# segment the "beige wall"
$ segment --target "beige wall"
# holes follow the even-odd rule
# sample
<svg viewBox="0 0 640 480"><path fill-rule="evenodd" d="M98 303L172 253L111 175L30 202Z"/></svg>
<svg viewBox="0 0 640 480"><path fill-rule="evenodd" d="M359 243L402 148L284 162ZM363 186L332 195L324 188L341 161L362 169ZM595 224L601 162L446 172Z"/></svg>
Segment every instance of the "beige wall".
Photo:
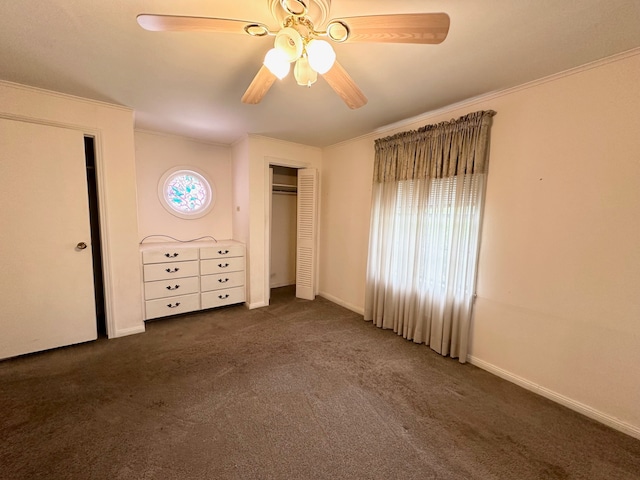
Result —
<svg viewBox="0 0 640 480"><path fill-rule="evenodd" d="M233 195L233 208L232 215L233 239L248 244L249 240L249 144L248 137L244 138L232 146Z"/></svg>
<svg viewBox="0 0 640 480"><path fill-rule="evenodd" d="M363 305L374 138L486 109L497 110L492 133L487 195L479 266L478 295L472 329L471 362L635 436L640 436L640 294L640 142L637 137L640 130L640 53L633 52L571 72L454 107L324 150L322 203L321 293L361 312Z"/></svg>
<svg viewBox="0 0 640 480"><path fill-rule="evenodd" d="M218 240L231 238L233 234L232 219L232 153L230 147L211 144L178 136L136 130L135 135L138 206L139 239L152 235L169 235L182 241L211 235ZM158 182L169 169L182 166L194 168L205 174L212 183L215 190L215 203L212 209L203 217L192 219L183 219L169 213L160 203L158 195ZM148 240L162 241L154 238Z"/></svg>
<svg viewBox="0 0 640 480"><path fill-rule="evenodd" d="M103 251L105 274L105 288L107 296L107 323L110 337L145 331L142 315L141 286L137 230L136 179L133 130L133 112L128 109L0 81L0 115L28 119L33 121L76 128L90 134L95 134L97 139L96 146L100 195L102 206Z"/></svg>
<svg viewBox="0 0 640 480"><path fill-rule="evenodd" d="M323 163L321 196L322 210L320 224L320 294L329 299L350 309L362 314L364 309L365 276L366 272L373 170L374 144L374 137L363 137L323 150Z"/></svg>

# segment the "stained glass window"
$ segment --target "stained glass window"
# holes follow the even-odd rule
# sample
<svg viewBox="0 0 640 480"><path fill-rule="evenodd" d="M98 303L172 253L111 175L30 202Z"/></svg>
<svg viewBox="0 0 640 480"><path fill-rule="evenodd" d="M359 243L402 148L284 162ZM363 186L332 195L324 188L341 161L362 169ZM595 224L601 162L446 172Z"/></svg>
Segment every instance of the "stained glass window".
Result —
<svg viewBox="0 0 640 480"><path fill-rule="evenodd" d="M213 202L213 192L210 184L205 177L201 174L192 170L181 169L167 172L161 181L159 187L159 191L163 205L172 213L184 218L197 218L207 213Z"/></svg>

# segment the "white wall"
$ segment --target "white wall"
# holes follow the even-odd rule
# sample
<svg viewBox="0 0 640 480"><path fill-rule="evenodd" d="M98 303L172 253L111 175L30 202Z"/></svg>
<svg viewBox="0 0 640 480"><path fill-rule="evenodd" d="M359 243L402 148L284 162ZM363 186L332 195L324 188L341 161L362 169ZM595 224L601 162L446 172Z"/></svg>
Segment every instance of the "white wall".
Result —
<svg viewBox="0 0 640 480"><path fill-rule="evenodd" d="M104 242L103 247L108 328L110 337L119 336L143 331L141 291L137 229L136 180L133 132L133 112L129 109L0 81L0 115L27 119L32 121L76 128L97 136L96 148L99 180L99 192L103 214L101 221Z"/></svg>
<svg viewBox="0 0 640 480"><path fill-rule="evenodd" d="M635 436L640 437L640 294L640 140L640 50L579 69L424 116L368 136L325 149L322 179L321 293L361 312L363 307L374 138L453 118L478 110L496 109L492 131L488 183L479 268L478 295L472 329L471 362Z"/></svg>
<svg viewBox="0 0 640 480"><path fill-rule="evenodd" d="M233 234L232 217L233 200L232 195L233 180L232 167L232 152L230 147L217 145L178 136L136 130L135 134L136 162L138 201L138 232L140 240L149 235L169 235L182 241L210 235L219 240L231 238ZM185 219L172 215L161 205L158 195L158 182L166 171L179 166L192 167L204 173L212 183L216 193L215 205L204 217L193 219ZM168 241L152 238L147 241Z"/></svg>

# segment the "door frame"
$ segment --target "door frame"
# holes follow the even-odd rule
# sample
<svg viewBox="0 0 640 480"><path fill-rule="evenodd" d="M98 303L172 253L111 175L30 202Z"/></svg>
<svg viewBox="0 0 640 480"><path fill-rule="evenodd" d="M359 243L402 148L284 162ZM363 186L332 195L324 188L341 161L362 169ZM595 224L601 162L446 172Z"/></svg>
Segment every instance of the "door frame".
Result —
<svg viewBox="0 0 640 480"><path fill-rule="evenodd" d="M272 165L298 169L305 168L313 168L312 163L308 161L293 160L279 157L265 156L264 161L265 195L263 203L265 207L265 244L264 281L265 301L266 305L270 305L270 275L271 229L271 215L272 217L271 206L272 184L270 174L270 168Z"/></svg>
<svg viewBox="0 0 640 480"><path fill-rule="evenodd" d="M113 295L111 287L112 275L110 265L110 247L109 238L106 233L109 229L105 193L105 172L103 160L103 153L102 130L90 127L24 116L0 112L0 118L33 124L63 128L76 131L85 136L94 137L95 161L95 167L98 202L98 211L100 226L100 234L102 253L101 257L103 274L103 283L105 307L105 322L107 337L114 338L116 331L113 316Z"/></svg>

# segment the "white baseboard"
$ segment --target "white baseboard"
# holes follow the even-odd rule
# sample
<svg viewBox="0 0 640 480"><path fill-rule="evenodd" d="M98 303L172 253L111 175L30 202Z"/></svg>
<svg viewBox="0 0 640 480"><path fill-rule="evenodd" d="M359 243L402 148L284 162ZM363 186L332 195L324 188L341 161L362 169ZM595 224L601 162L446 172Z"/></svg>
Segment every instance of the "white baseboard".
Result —
<svg viewBox="0 0 640 480"><path fill-rule="evenodd" d="M601 423L620 431L635 438L640 439L640 428L622 421L616 418L563 395L541 386L524 378L514 374L478 358L470 355L467 358L470 363L480 368L518 385L586 416Z"/></svg>
<svg viewBox="0 0 640 480"><path fill-rule="evenodd" d="M319 292L318 295L330 301L350 310L361 315L364 315L364 309L351 304L325 292Z"/></svg>
<svg viewBox="0 0 640 480"><path fill-rule="evenodd" d="M265 307L269 306L269 304L265 302L257 302L249 304L245 303L245 305L247 305L250 310L253 309Z"/></svg>
<svg viewBox="0 0 640 480"><path fill-rule="evenodd" d="M110 338L116 338L145 332L145 326L143 322L141 325L134 327L127 328L123 329L116 329L115 333L114 335L109 337Z"/></svg>

